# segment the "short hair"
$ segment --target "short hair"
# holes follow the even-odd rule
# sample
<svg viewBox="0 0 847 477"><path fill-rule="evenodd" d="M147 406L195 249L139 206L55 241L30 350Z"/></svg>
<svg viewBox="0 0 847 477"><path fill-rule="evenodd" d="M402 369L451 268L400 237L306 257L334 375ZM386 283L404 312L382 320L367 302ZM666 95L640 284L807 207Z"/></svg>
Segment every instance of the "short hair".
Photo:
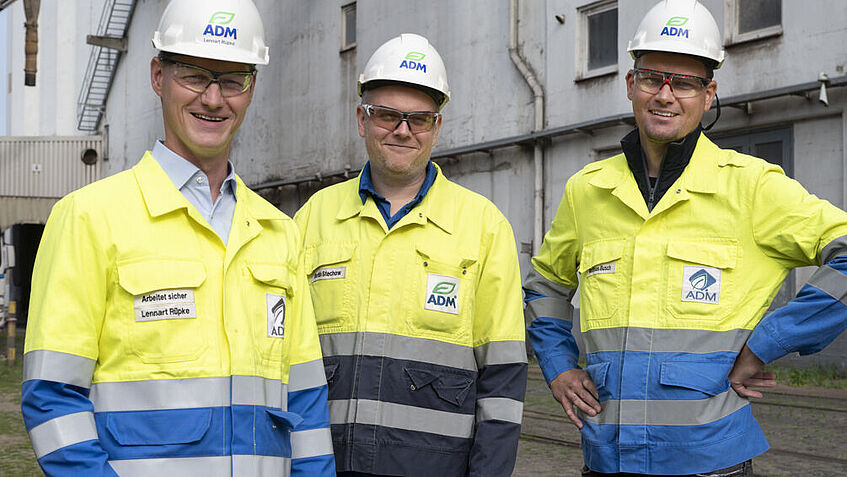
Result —
<svg viewBox="0 0 847 477"><path fill-rule="evenodd" d="M394 85L407 87L418 90L425 93L434 101L436 110L440 110L445 98L444 94L439 91L419 85L400 81L386 80L374 80L363 85L363 89L361 97L363 102L368 102L365 98L368 92L369 91L381 87Z"/></svg>

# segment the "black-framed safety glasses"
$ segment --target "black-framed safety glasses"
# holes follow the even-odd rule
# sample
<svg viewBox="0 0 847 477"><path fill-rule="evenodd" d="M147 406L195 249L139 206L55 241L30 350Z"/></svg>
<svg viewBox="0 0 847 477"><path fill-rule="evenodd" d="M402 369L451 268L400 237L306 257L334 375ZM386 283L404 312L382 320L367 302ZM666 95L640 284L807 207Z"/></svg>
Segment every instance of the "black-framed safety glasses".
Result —
<svg viewBox="0 0 847 477"><path fill-rule="evenodd" d="M168 58L159 57L160 61L167 63L173 66L174 79L178 84L195 93L203 93L213 82L219 85L223 97L230 97L241 95L249 89L253 81L255 70L243 71L215 72L199 66L187 64Z"/></svg>
<svg viewBox="0 0 847 477"><path fill-rule="evenodd" d="M637 87L641 90L647 93L654 94L658 93L665 84L668 84L674 96L678 98L687 98L696 96L705 90L705 89L711 81L710 79L698 76L664 72L655 70L640 68L633 68L634 79Z"/></svg>
<svg viewBox="0 0 847 477"><path fill-rule="evenodd" d="M441 114L440 112L426 111L419 111L405 112L390 107L363 103L361 105L369 117L375 125L386 130L393 131L405 120L410 131L416 134L431 131Z"/></svg>

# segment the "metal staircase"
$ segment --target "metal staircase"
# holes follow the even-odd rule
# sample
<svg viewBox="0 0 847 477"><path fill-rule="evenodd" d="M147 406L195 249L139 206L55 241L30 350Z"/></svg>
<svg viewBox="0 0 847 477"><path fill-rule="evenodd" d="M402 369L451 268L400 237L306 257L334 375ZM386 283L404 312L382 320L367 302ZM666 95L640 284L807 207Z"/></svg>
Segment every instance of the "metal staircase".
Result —
<svg viewBox="0 0 847 477"><path fill-rule="evenodd" d="M116 48L93 44L91 54L78 100L77 113L79 130L92 132L97 131L122 51L120 47ZM126 31L130 22L135 5L135 0L105 0L97 32L97 38L108 40L125 40ZM116 46L118 42L111 42L110 46ZM92 43L90 36L88 43Z"/></svg>

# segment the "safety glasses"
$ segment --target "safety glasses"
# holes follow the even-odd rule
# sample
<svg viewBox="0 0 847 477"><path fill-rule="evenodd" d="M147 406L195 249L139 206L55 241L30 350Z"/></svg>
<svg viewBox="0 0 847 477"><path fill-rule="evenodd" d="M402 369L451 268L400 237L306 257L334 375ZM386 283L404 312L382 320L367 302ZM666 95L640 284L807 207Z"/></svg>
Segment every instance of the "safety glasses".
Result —
<svg viewBox="0 0 847 477"><path fill-rule="evenodd" d="M634 68L633 71L635 83L639 89L647 93L654 94L658 93L665 84L668 84L674 96L678 98L687 98L696 96L705 90L706 86L712 81L710 79L697 76L663 72L654 70L639 68Z"/></svg>
<svg viewBox="0 0 847 477"><path fill-rule="evenodd" d="M202 93L214 82L218 83L222 96L227 97L237 96L246 92L252 83L254 71L216 72L197 66L183 63L167 58L160 58L160 60L173 66L174 79L178 84L195 93Z"/></svg>
<svg viewBox="0 0 847 477"><path fill-rule="evenodd" d="M375 125L386 130L393 131L399 126L401 122L406 121L410 131L415 134L431 131L441 114L437 112L427 111L418 111L406 112L385 106L372 105L364 103L361 105Z"/></svg>

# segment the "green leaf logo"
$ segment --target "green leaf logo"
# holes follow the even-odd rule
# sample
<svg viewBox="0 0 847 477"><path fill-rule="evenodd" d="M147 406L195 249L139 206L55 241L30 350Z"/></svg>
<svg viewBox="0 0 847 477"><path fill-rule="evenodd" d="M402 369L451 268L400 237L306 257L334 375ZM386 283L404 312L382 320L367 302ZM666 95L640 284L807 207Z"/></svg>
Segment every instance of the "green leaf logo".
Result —
<svg viewBox="0 0 847 477"><path fill-rule="evenodd" d="M209 21L210 24L226 25L230 23L234 18L235 14L231 12L220 11L213 13Z"/></svg>
<svg viewBox="0 0 847 477"><path fill-rule="evenodd" d="M420 61L424 59L426 55L422 53L413 51L407 54L405 58L406 60L415 61Z"/></svg>
<svg viewBox="0 0 847 477"><path fill-rule="evenodd" d="M443 281L445 282L440 282L433 287L432 294L449 295L455 290L456 284L454 283Z"/></svg>
<svg viewBox="0 0 847 477"><path fill-rule="evenodd" d="M686 17L682 17L676 16L678 17L671 17L668 21L666 25L669 26L676 27L680 27L687 23L689 19Z"/></svg>

